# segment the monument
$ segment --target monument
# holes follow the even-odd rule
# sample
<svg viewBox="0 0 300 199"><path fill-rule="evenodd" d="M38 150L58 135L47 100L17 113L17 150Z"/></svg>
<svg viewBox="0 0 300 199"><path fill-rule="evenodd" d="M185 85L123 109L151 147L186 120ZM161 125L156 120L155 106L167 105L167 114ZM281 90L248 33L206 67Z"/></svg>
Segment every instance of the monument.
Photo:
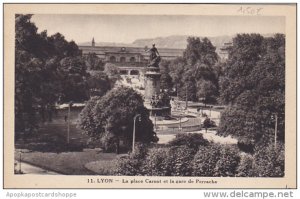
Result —
<svg viewBox="0 0 300 199"><path fill-rule="evenodd" d="M171 110L170 99L167 93L162 92L161 94L160 89L160 79L161 75L159 65L161 59L158 51L154 43L152 47L148 52L150 52L149 60L149 63L146 69L145 78L145 106L150 112L150 116L155 117L161 118L162 119L167 116L171 115Z"/></svg>

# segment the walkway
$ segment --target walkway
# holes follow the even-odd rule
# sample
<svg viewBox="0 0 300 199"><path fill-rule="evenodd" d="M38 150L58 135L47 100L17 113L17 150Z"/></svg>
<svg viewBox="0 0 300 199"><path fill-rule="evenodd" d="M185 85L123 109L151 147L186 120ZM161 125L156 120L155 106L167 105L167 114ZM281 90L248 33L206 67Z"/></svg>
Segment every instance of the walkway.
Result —
<svg viewBox="0 0 300 199"><path fill-rule="evenodd" d="M204 130L200 130L202 131L186 132L189 133L200 133L204 135L202 136L206 139L215 143L226 144L237 144L238 140L230 136L224 137L215 134L218 132L212 130L208 130L207 132ZM166 135L160 134L158 133L157 135L159 139L158 143L161 144L165 144L174 139L176 135L174 134L164 134Z"/></svg>
<svg viewBox="0 0 300 199"><path fill-rule="evenodd" d="M24 162L21 162L21 171L23 172L23 176L25 174L29 174L46 175L63 175L61 174L51 171L38 167L34 166ZM15 169L19 171L20 166L20 162L18 161L15 167Z"/></svg>

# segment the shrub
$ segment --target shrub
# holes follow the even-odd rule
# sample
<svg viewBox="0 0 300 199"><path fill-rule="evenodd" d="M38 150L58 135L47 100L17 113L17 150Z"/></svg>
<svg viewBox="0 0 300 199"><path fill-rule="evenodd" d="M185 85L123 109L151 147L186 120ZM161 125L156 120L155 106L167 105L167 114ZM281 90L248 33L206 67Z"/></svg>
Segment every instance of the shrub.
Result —
<svg viewBox="0 0 300 199"><path fill-rule="evenodd" d="M135 146L135 152L130 154L129 156L123 157L119 157L116 162L116 167L114 171L115 174L118 175L126 175L130 176L143 175L143 164L148 151L147 145L141 144L142 143L137 143Z"/></svg>
<svg viewBox="0 0 300 199"><path fill-rule="evenodd" d="M203 122L203 127L206 128L216 127L216 123L214 121L207 117Z"/></svg>
<svg viewBox="0 0 300 199"><path fill-rule="evenodd" d="M148 150L148 145L146 144L141 143L137 143L136 142L135 147L134 153L131 153L130 156L132 158L141 160L145 158L147 154Z"/></svg>
<svg viewBox="0 0 300 199"><path fill-rule="evenodd" d="M166 160L167 174L169 176L191 176L192 172L191 161L192 161L194 156L194 152L193 149L189 148L186 146L180 146L178 147L174 146L176 147L171 147L168 151Z"/></svg>
<svg viewBox="0 0 300 199"><path fill-rule="evenodd" d="M197 152L200 146L207 146L209 143L209 141L203 138L203 135L198 133L178 133L175 138L169 142L169 145L172 146L186 146L191 149L194 150L195 154Z"/></svg>
<svg viewBox="0 0 300 199"><path fill-rule="evenodd" d="M279 142L276 151L273 144L272 144L266 147L262 147L262 146L256 148L254 155L243 155L241 161L237 170L238 171L238 175L236 176L246 177L244 176L251 177L283 177L284 175L284 147L285 146L280 143Z"/></svg>
<svg viewBox="0 0 300 199"><path fill-rule="evenodd" d="M284 146L282 143L278 143L278 144L275 150L273 143L267 147L257 149L254 155L255 162L254 167L254 171L257 177L283 177L284 175L284 168L285 170L284 163L285 159L284 150Z"/></svg>
<svg viewBox="0 0 300 199"><path fill-rule="evenodd" d="M143 172L145 175L152 176L165 176L169 173L168 168L167 160L169 148L154 148L150 150L149 151L147 156L145 159L143 168Z"/></svg>
<svg viewBox="0 0 300 199"><path fill-rule="evenodd" d="M104 150L104 152L114 152L115 150L116 145L115 142L115 137L107 133L106 132L100 140L101 146Z"/></svg>
<svg viewBox="0 0 300 199"><path fill-rule="evenodd" d="M238 141L237 145L240 150L247 153L251 153L251 155L254 151L254 141L246 138L240 138Z"/></svg>
<svg viewBox="0 0 300 199"><path fill-rule="evenodd" d="M255 176L255 174L253 168L254 164L254 160L253 156L248 154L243 154L245 155L242 155L240 163L237 169L237 176L240 177L251 177Z"/></svg>
<svg viewBox="0 0 300 199"><path fill-rule="evenodd" d="M172 146L174 147L164 148L155 148L150 150L144 162L143 169L142 168L143 172L144 175L155 176L191 176L192 171L190 165L190 163L193 158L193 150L189 148L186 146Z"/></svg>
<svg viewBox="0 0 300 199"><path fill-rule="evenodd" d="M216 144L205 147L200 147L197 153L194 157L193 161L191 163L193 170L192 176L214 176L214 169L219 159L220 155L220 150L221 146L219 145L214 145Z"/></svg>
<svg viewBox="0 0 300 199"><path fill-rule="evenodd" d="M237 172L237 168L239 164L240 160L240 156L237 147L229 145L225 145L227 146L223 146L220 151L220 155L219 159L216 164L214 171L214 176L220 176L224 177L231 176L235 176Z"/></svg>
<svg viewBox="0 0 300 199"><path fill-rule="evenodd" d="M237 167L239 163L240 159L240 157L237 148L232 146L227 146L216 144L212 144L212 145L204 147L203 146L199 148L199 150L191 163L193 170L192 176L235 176Z"/></svg>
<svg viewBox="0 0 300 199"><path fill-rule="evenodd" d="M135 159L131 157L121 157L123 158L118 158L116 161L116 167L114 171L112 172L116 175L120 175L133 176L141 175L141 172L140 167L141 163L139 159Z"/></svg>

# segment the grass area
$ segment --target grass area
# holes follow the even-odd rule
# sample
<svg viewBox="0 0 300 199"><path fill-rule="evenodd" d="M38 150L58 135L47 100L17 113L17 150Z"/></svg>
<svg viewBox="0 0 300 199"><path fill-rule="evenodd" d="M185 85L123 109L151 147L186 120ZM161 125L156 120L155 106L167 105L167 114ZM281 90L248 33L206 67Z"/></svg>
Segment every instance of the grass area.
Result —
<svg viewBox="0 0 300 199"><path fill-rule="evenodd" d="M67 143L67 134L68 124L65 120L65 115L67 115L67 110L63 109L58 111L53 117L51 122L48 121L43 123L39 123L39 128L37 133L33 135L24 135L17 139L16 138L15 145L16 148L27 149L34 151L45 152L55 152L80 151L84 148L88 147L87 144L88 136L84 134L82 130L76 126L76 122L78 118L78 114L80 113L81 109L75 109L71 111L70 120L70 144Z"/></svg>
<svg viewBox="0 0 300 199"><path fill-rule="evenodd" d="M116 164L115 160L101 160L99 161L91 162L86 164L85 167L89 170L100 175L113 175L113 171L116 166Z"/></svg>
<svg viewBox="0 0 300 199"><path fill-rule="evenodd" d="M88 138L83 135L76 127L73 123L70 127L70 144L67 143L67 129L60 124L46 124L48 125L41 126L37 133L33 135L24 135L23 138L16 139L15 144L15 149L27 149L32 151L45 152L53 152L55 153L73 151L81 151L87 147L87 140Z"/></svg>
<svg viewBox="0 0 300 199"><path fill-rule="evenodd" d="M51 122L47 121L39 124L38 132L33 135L24 135L15 141L15 147L17 152L20 149L27 149L26 153L22 153L22 161L41 168L63 174L72 175L90 175L95 173L84 167L86 163L98 161L109 161L116 158L116 154L112 153L105 153L90 149L83 150L89 148L86 141L90 138L87 135L83 134L82 130L76 127L76 122L81 109L77 109L73 108L70 117L71 124L70 125L70 144L67 143L67 123L65 120L65 115L67 115L67 109L59 110L54 116ZM18 160L20 155L16 152L15 159Z"/></svg>
<svg viewBox="0 0 300 199"><path fill-rule="evenodd" d="M112 160L116 158L116 154L112 153L105 153L99 152L95 150L88 150L90 151L76 152L50 153L35 152L23 153L22 156L22 161L45 169L57 172L62 174L73 175L91 175L96 173L86 169L84 165L90 162L100 161L108 161ZM16 153L14 157L18 157Z"/></svg>

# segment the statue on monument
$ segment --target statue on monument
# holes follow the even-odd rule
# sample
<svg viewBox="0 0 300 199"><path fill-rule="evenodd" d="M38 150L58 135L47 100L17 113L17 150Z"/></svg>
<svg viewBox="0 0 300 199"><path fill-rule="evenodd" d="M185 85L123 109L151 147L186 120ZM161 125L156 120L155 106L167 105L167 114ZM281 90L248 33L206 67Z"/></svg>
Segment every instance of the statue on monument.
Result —
<svg viewBox="0 0 300 199"><path fill-rule="evenodd" d="M148 66L149 67L157 67L158 69L159 65L159 64L161 60L161 59L157 49L155 46L155 44L153 44L151 49L146 52L149 52L150 50L150 54L149 58L150 62Z"/></svg>

